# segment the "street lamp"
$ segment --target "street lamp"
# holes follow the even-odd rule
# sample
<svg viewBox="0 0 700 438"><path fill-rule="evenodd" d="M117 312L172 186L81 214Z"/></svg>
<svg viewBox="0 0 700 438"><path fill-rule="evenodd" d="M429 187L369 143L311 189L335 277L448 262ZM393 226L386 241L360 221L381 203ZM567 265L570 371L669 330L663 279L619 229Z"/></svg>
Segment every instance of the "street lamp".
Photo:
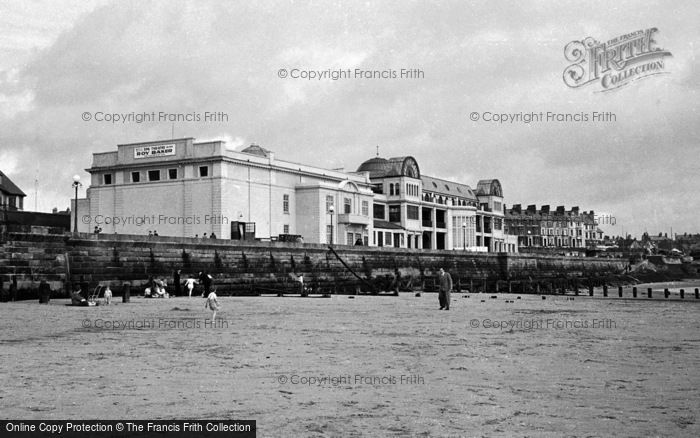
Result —
<svg viewBox="0 0 700 438"><path fill-rule="evenodd" d="M80 182L80 176L76 174L73 176L73 180L72 187L74 187L75 191L74 217L74 228L73 232L76 233L78 232L78 225L77 227L78 219L78 188L83 185Z"/></svg>
<svg viewBox="0 0 700 438"><path fill-rule="evenodd" d="M333 243L333 237L334 233L333 226L333 219L334 207L335 206L331 205L328 210L330 214L330 244L332 247Z"/></svg>
<svg viewBox="0 0 700 438"><path fill-rule="evenodd" d="M466 229L467 225L466 221L462 223L463 233L463 249L466 250Z"/></svg>

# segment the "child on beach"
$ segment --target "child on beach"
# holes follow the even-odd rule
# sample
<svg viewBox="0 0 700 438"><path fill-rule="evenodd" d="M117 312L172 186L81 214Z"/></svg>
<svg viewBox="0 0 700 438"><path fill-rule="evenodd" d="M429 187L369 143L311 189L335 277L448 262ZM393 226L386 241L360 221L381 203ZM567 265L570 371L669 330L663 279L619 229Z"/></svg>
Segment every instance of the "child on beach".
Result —
<svg viewBox="0 0 700 438"><path fill-rule="evenodd" d="M190 298L192 295L192 291L193 291L196 280L192 278L188 278L185 283L186 286L188 290L188 294Z"/></svg>
<svg viewBox="0 0 700 438"><path fill-rule="evenodd" d="M215 295L215 290L211 291L208 296L205 304L205 308L209 307L213 312L212 317L212 323L216 322L215 321L216 314L219 309L219 306L216 294Z"/></svg>
<svg viewBox="0 0 700 438"><path fill-rule="evenodd" d="M111 304L112 296L112 292L108 285L104 292L104 298L106 306Z"/></svg>

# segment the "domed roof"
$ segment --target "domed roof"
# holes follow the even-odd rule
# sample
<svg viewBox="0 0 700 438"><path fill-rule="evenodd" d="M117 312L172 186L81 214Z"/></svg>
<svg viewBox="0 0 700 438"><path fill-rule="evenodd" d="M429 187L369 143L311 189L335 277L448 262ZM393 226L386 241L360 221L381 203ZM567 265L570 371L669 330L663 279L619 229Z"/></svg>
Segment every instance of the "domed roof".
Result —
<svg viewBox="0 0 700 438"><path fill-rule="evenodd" d="M491 179L489 180L480 180L477 185L477 195L485 195L492 196L503 197L502 187L498 179Z"/></svg>
<svg viewBox="0 0 700 438"><path fill-rule="evenodd" d="M384 176L394 166L388 160L380 157L374 157L362 163L358 168L357 172L369 172L371 178Z"/></svg>
<svg viewBox="0 0 700 438"><path fill-rule="evenodd" d="M375 178L402 176L407 176L418 179L420 178L420 172L417 163L413 157L394 157L387 159L382 158L377 156L362 163L356 172L370 172L370 179Z"/></svg>
<svg viewBox="0 0 700 438"><path fill-rule="evenodd" d="M269 151L256 144L251 144L250 146L240 151L243 153L260 156L263 157L268 157L269 153Z"/></svg>

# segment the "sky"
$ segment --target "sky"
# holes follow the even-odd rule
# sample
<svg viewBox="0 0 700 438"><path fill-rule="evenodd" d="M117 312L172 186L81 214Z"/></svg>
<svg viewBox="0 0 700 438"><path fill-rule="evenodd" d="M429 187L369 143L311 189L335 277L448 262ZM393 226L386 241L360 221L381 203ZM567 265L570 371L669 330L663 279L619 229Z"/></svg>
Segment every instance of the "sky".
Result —
<svg viewBox="0 0 700 438"><path fill-rule="evenodd" d="M116 150L118 144L186 137L198 140L224 139L235 150L255 143L275 152L278 159L352 171L379 151L380 157L414 156L423 174L477 186L478 179L500 179L506 204L578 206L614 218L614 223L600 226L609 235L700 232L700 142L700 60L700 4L692 1L647 1L585 2L547 1L495 2L435 1L252 2L162 1L4 1L0 2L0 168L26 193L25 210L67 209L72 195L72 175L78 174L88 182L93 153ZM613 91L602 92L599 83L570 89L563 80L566 44L591 37L601 42L653 27L656 45L672 54L664 58L664 74L650 76ZM615 121L504 123L485 121L489 114L549 113L592 116L593 111L615 114ZM171 121L107 122L101 114L153 113L200 115L200 121ZM349 70L353 75L336 80L296 78L303 72ZM355 78L355 70L387 72L388 77ZM205 112L224 112L227 120L201 121ZM400 78L401 69L419 69L420 77Z"/></svg>

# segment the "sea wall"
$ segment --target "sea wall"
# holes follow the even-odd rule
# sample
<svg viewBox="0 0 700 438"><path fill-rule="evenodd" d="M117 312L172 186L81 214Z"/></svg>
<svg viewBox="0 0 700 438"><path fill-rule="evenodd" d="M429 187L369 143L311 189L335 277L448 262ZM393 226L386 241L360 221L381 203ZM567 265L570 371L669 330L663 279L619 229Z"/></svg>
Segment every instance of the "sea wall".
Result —
<svg viewBox="0 0 700 438"><path fill-rule="evenodd" d="M214 277L214 284L221 294L299 293L298 275L303 275L306 286L316 292L331 293L376 292L388 290L432 289L437 271L442 267L451 273L454 279L462 288L481 287L504 288L507 282L518 284L541 280L556 281L575 278L602 278L622 272L627 262L613 259L575 258L527 254L486 253L349 246L337 246L333 252L323 245L271 242L254 242L184 238L80 234L51 235L8 233L0 244L0 280L5 291L14 277L18 289L35 290L41 280L47 281L53 291L64 289L64 282L87 281L92 289L98 284L110 284L117 295L123 283L128 282L138 293L151 277L164 279L172 285L173 272L180 268L182 280L206 270Z"/></svg>

